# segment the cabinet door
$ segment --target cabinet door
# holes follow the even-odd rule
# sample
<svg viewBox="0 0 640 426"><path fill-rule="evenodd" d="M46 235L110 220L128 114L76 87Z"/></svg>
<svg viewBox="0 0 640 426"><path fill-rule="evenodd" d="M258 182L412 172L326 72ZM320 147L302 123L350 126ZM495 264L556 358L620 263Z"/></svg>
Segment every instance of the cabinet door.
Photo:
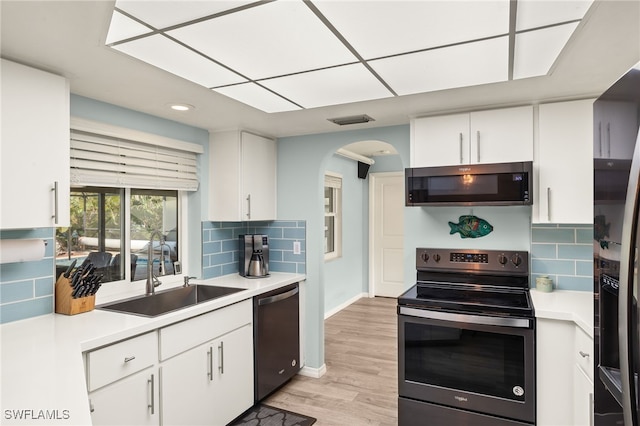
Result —
<svg viewBox="0 0 640 426"><path fill-rule="evenodd" d="M70 115L68 82L64 78L2 59L1 86L2 109L1 114L2 127L1 131L0 180L2 196L0 229L69 226L70 145L69 136ZM52 189L57 185L57 193Z"/></svg>
<svg viewBox="0 0 640 426"><path fill-rule="evenodd" d="M465 164L469 164L469 114L460 114L414 119L411 124L411 167L420 167Z"/></svg>
<svg viewBox="0 0 640 426"><path fill-rule="evenodd" d="M275 220L276 216L276 164L277 160L276 141L246 132L242 132L242 191L241 195L242 215L241 220Z"/></svg>
<svg viewBox="0 0 640 426"><path fill-rule="evenodd" d="M573 401L573 426L584 426L593 425L593 384L585 372L576 364L574 367L574 378Z"/></svg>
<svg viewBox="0 0 640 426"><path fill-rule="evenodd" d="M592 191L593 171L592 151L590 147L593 139L593 100L577 101L539 105L539 147L537 167L539 183L536 193L533 222L538 223L593 223L593 195Z"/></svg>
<svg viewBox="0 0 640 426"><path fill-rule="evenodd" d="M164 424L175 425L223 425L228 423L253 405L253 335L251 325L245 325L237 330L190 350L167 361L161 366L162 382L162 416Z"/></svg>
<svg viewBox="0 0 640 426"><path fill-rule="evenodd" d="M249 324L214 341L214 380L217 384L214 393L215 420L212 424L227 424L252 406L254 401L253 341L253 329Z"/></svg>
<svg viewBox="0 0 640 426"><path fill-rule="evenodd" d="M523 107L511 108L473 112L470 115L470 163L495 163L519 161L533 161L533 106L527 106Z"/></svg>
<svg viewBox="0 0 640 426"><path fill-rule="evenodd" d="M613 101L596 101L594 109L594 137L593 152L595 158L631 159L632 157L638 131L638 116L637 105L631 102Z"/></svg>
<svg viewBox="0 0 640 426"><path fill-rule="evenodd" d="M89 395L91 410L92 425L159 425L159 386L157 369L152 367L90 393Z"/></svg>

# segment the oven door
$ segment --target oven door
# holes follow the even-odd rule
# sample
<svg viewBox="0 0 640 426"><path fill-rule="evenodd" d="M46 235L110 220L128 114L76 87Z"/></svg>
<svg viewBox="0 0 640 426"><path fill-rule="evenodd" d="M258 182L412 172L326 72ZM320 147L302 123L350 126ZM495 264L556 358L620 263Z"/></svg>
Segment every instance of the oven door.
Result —
<svg viewBox="0 0 640 426"><path fill-rule="evenodd" d="M398 319L399 381L399 396L407 398L533 423L535 419L535 370L534 319L497 317L451 313L400 306Z"/></svg>

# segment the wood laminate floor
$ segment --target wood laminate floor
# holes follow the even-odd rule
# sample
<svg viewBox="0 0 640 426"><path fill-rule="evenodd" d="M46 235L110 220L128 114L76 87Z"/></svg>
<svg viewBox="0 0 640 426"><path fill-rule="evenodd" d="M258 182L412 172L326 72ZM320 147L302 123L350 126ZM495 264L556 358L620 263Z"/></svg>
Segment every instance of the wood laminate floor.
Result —
<svg viewBox="0 0 640 426"><path fill-rule="evenodd" d="M396 298L361 298L325 321L325 360L327 372L319 379L297 375L286 385L267 399L263 403L316 418L316 426L393 425L397 425L397 333Z"/></svg>

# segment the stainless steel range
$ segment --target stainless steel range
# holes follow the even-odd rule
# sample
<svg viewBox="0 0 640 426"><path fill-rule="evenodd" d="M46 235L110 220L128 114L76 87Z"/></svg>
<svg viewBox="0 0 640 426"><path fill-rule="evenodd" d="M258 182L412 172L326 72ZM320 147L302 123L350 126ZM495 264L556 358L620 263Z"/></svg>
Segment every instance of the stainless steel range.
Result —
<svg viewBox="0 0 640 426"><path fill-rule="evenodd" d="M417 284L398 298L398 373L399 385L398 426L415 426L427 424L472 424L476 426L497 426L530 425L535 423L535 317L529 293L529 252L495 250L443 249L417 248L416 254Z"/></svg>

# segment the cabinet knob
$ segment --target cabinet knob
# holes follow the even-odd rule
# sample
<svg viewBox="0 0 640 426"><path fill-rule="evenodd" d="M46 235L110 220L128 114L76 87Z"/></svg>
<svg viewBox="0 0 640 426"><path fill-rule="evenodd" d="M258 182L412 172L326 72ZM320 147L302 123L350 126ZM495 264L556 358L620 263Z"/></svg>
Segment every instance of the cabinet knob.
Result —
<svg viewBox="0 0 640 426"><path fill-rule="evenodd" d="M129 356L124 358L124 362L127 363L135 359L135 356Z"/></svg>
<svg viewBox="0 0 640 426"><path fill-rule="evenodd" d="M579 351L579 354L582 356L580 357L587 358L591 355L588 353L586 353L582 351Z"/></svg>

